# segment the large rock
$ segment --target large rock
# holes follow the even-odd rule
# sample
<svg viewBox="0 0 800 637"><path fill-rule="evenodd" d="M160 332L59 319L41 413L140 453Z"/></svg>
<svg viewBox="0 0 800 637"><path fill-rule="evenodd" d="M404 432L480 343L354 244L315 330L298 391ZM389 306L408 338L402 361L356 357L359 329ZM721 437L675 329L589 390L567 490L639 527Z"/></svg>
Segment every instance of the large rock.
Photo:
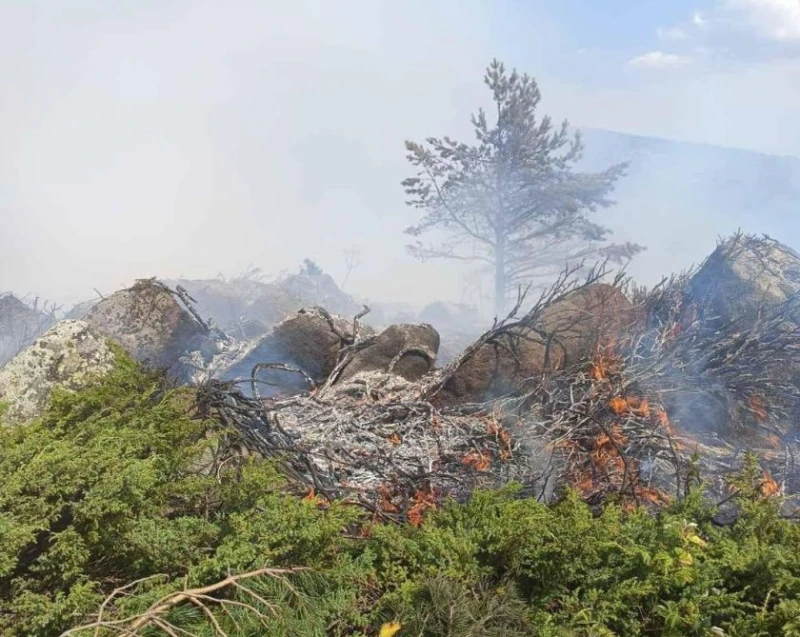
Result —
<svg viewBox="0 0 800 637"><path fill-rule="evenodd" d="M304 305L310 305L310 302L298 299L279 286L271 283L263 289L261 294L250 305L245 315L249 320L261 322L269 327L273 326L303 308Z"/></svg>
<svg viewBox="0 0 800 637"><path fill-rule="evenodd" d="M265 334L273 326L291 314L302 308L306 303L294 297L278 285L245 278L228 280L220 278L216 279L200 280L183 279L168 283L172 285L181 285L195 299L198 312L204 317L209 317L225 332L235 338L251 339Z"/></svg>
<svg viewBox="0 0 800 637"><path fill-rule="evenodd" d="M30 306L12 294L0 295L0 367L41 335L54 324L53 312L45 312L38 308Z"/></svg>
<svg viewBox="0 0 800 637"><path fill-rule="evenodd" d="M353 341L352 322L342 317L329 314L317 308L301 309L277 325L270 333L263 337L236 362L216 376L226 380L250 378L254 366L260 364L279 363L299 368L316 383L322 383L336 366L341 349ZM308 389L308 383L299 374L278 370L265 369L258 373L259 393L265 396L294 393ZM370 328L363 327L362 335L371 334Z"/></svg>
<svg viewBox="0 0 800 637"><path fill-rule="evenodd" d="M402 325L392 325L382 332L366 347L357 352L353 358L343 370L338 380L343 381L363 372L377 371L396 374L412 382L420 379L432 369L438 351L440 340L438 332L431 326L426 324L406 324Z"/></svg>
<svg viewBox="0 0 800 637"><path fill-rule="evenodd" d="M687 289L688 300L707 316L717 316L722 320L745 319L754 319L763 307L774 307L800 294L800 255L789 247L771 238L737 235L720 243L689 282Z"/></svg>
<svg viewBox="0 0 800 637"><path fill-rule="evenodd" d="M626 332L638 318L631 303L617 288L603 284L596 284L577 291L546 308L535 326L515 328L484 344L458 368L439 394L438 401L443 404L480 401L496 396L518 392L533 380L540 379L543 375L587 360L592 357L598 343L613 339Z"/></svg>
<svg viewBox="0 0 800 637"><path fill-rule="evenodd" d="M378 329L383 329L393 324L410 323L419 321L417 310L410 304L403 302L385 302L369 300L367 303L371 311L363 317L363 322L372 327Z"/></svg>
<svg viewBox="0 0 800 637"><path fill-rule="evenodd" d="M680 426L690 431L715 432L727 441L750 447L762 444L776 432L789 441L796 433L800 416L800 360L796 354L800 311L800 255L789 247L771 238L738 234L721 242L688 283L683 301L682 330L690 329L695 342L702 342L709 353L717 348L727 356L701 356L690 347L669 352L676 360L674 377L682 387L671 391L662 399L670 418ZM733 346L747 331L754 328L756 332L734 350ZM769 350L773 343L783 344L775 350ZM780 316L778 321L769 321L771 316Z"/></svg>
<svg viewBox="0 0 800 637"><path fill-rule="evenodd" d="M104 335L120 345L137 360L151 367L167 369L172 375L180 380L189 380L192 372L184 366L184 361L189 357L196 361L198 357L192 353L201 352L200 359L209 360L216 351L216 345L207 332L166 288L151 280L141 280L131 288L117 292L101 301L90 310L85 319L86 323L98 333Z"/></svg>
<svg viewBox="0 0 800 637"><path fill-rule="evenodd" d="M280 287L292 297L302 300L304 304L323 307L330 312L350 317L358 313L361 309L360 305L351 297L340 289L331 276L322 272L311 271L307 268L299 273L290 275L279 282Z"/></svg>
<svg viewBox="0 0 800 637"><path fill-rule="evenodd" d="M41 416L54 387L75 391L82 388L94 379L108 372L114 364L115 356L106 339L82 321L67 320L58 323L33 344L12 359L0 372L0 401L6 403L8 410L3 419L5 424L18 424Z"/></svg>

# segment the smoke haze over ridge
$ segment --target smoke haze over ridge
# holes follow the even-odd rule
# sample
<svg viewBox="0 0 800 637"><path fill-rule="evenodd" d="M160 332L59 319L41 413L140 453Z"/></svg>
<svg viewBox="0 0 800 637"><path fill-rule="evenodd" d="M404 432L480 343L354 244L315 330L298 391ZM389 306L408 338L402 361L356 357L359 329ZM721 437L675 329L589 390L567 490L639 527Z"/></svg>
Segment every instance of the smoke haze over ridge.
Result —
<svg viewBox="0 0 800 637"><path fill-rule="evenodd" d="M72 302L129 284L134 277L234 275L252 263L269 272L295 268L308 256L340 280L344 270L343 248L359 247L363 264L351 275L347 291L364 297L422 302L435 298L458 299L462 285L459 267L441 262L418 264L405 254L403 230L417 218L405 204L399 181L408 174L402 141L434 135L470 136L469 115L489 97L480 79L484 66L495 56L538 79L544 96L542 111L577 126L741 148L768 154L800 156L800 84L800 20L795 24L790 2L772 2L767 13L748 0L687 3L621 2L594 3L494 2L259 2L12 1L0 2L0 251L3 255L0 288ZM800 236L795 204L800 188L799 162L750 153L627 138L589 130L586 163L632 160L631 175L619 184L617 208L603 213L619 239L638 241L650 248L630 267L633 274L649 283L708 254L716 236L736 230L766 231L796 247Z"/></svg>

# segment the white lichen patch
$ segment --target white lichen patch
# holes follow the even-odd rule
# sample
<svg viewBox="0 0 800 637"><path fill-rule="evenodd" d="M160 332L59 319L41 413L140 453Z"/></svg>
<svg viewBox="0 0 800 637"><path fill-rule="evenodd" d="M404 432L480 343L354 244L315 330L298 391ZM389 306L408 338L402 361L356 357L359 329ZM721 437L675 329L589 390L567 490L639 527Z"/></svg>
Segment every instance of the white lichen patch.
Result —
<svg viewBox="0 0 800 637"><path fill-rule="evenodd" d="M108 372L114 364L115 356L106 339L95 332L83 321L67 320L59 323L5 365L0 371L0 400L7 406L2 420L4 424L20 424L34 419L42 414L53 389L57 387L72 391L83 388L94 379Z"/></svg>

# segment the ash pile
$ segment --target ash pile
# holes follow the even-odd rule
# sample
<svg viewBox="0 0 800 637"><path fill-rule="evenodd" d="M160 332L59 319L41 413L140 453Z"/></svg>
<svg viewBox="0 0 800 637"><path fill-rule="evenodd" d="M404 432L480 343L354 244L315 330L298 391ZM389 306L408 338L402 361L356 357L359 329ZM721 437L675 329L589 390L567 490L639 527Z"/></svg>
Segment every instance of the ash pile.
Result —
<svg viewBox="0 0 800 637"><path fill-rule="evenodd" d="M416 522L446 497L464 498L476 488L520 482L523 494L547 500L557 499L571 486L588 502L662 505L699 488L717 503L731 500L730 476L741 469L749 452L759 461L758 486L765 497L780 498L786 515L794 515L794 495L800 491L800 472L795 460L800 449L800 255L771 238L737 235L724 241L697 270L669 278L651 290L640 289L602 267L567 271L537 299L522 291L510 313L440 367L440 334L427 323L394 324L378 332L367 324L368 307L349 318L315 306L296 309L262 335L232 337L202 318L188 290L149 279L100 301L82 320L60 324L0 370L0 397L26 418L36 414L54 384L77 389L108 358L103 339L117 343L142 362L166 369L177 382L195 386L199 415L220 421L233 433L217 461L230 462L251 454L276 459L296 489L322 506L335 499L353 502L384 518ZM30 371L33 358L45 366L32 392Z"/></svg>

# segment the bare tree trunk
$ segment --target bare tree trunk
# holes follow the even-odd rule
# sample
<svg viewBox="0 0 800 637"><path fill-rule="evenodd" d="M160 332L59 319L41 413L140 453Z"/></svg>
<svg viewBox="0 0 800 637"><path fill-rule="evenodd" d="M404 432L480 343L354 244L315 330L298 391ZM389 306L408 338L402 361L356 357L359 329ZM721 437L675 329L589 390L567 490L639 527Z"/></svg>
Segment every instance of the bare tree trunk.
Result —
<svg viewBox="0 0 800 637"><path fill-rule="evenodd" d="M495 252L495 270L494 293L494 300L495 314L498 318L504 315L506 304L506 283L505 260L505 250L502 242L497 242Z"/></svg>

